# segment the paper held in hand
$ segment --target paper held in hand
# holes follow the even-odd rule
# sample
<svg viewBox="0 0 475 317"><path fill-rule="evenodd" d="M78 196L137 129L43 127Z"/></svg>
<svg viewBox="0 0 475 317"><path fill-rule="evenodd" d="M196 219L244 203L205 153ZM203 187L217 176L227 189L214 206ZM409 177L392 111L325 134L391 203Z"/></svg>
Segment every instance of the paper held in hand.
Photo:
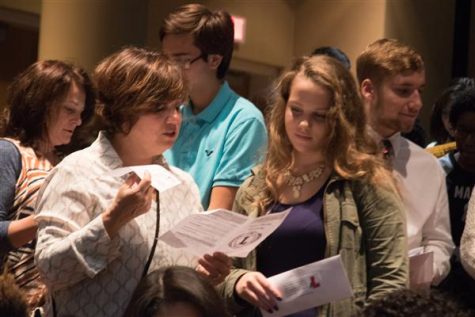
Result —
<svg viewBox="0 0 475 317"><path fill-rule="evenodd" d="M279 310L272 313L262 310L261 311L263 317L269 316L276 317L284 316L332 302L348 298L352 296L352 289L341 259L340 255L321 260L268 278L268 281L278 288L283 294L282 301L277 301Z"/></svg>
<svg viewBox="0 0 475 317"><path fill-rule="evenodd" d="M409 261L410 289L428 289L430 288L433 276L433 251L424 251L424 247L420 247L409 250Z"/></svg>
<svg viewBox="0 0 475 317"><path fill-rule="evenodd" d="M176 186L180 184L181 182L175 175L168 170L162 166L155 164L145 165L129 166L116 169L111 172L111 175L119 177L129 173L134 172L141 180L147 170L151 176L151 186L158 190L159 192L163 192Z"/></svg>
<svg viewBox="0 0 475 317"><path fill-rule="evenodd" d="M219 209L191 215L181 221L172 229L160 236L160 240L175 248L180 248L189 253L198 256L219 251L229 256L238 257L245 257L254 249L283 222L291 209L290 208L281 212L268 214L257 218L252 218L224 209Z"/></svg>

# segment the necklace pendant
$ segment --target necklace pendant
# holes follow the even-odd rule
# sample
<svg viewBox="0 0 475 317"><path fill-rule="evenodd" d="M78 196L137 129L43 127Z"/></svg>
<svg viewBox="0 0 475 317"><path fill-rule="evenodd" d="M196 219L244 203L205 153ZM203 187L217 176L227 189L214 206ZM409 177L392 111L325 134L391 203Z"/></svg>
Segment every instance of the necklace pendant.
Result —
<svg viewBox="0 0 475 317"><path fill-rule="evenodd" d="M293 198L297 200L301 195L301 191L304 185L317 179L321 176L324 170L325 166L326 165L322 164L314 170L298 176L294 176L288 168L284 175L287 185L291 187L292 193Z"/></svg>
<svg viewBox="0 0 475 317"><path fill-rule="evenodd" d="M301 187L295 186L292 189L293 194L293 198L296 199L298 199L300 197L300 193Z"/></svg>

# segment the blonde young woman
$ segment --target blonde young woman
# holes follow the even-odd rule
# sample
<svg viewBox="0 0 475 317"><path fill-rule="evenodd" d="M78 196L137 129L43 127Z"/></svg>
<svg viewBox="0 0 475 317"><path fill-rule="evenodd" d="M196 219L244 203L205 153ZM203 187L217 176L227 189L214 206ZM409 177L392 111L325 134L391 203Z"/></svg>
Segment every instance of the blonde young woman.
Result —
<svg viewBox="0 0 475 317"><path fill-rule="evenodd" d="M367 137L364 111L352 76L339 62L325 56L299 59L293 67L279 79L276 89L276 100L270 112L268 127L270 139L266 161L241 187L237 195L234 206L235 211L255 217L293 207L292 211L280 227L259 246L256 251L243 261L236 262L238 268L234 269L223 284L226 298L239 316L253 316L258 314L257 306L272 313L278 309L279 300L284 294L268 282L267 277L325 258L340 254L353 289L352 298L297 313L290 316L351 316L367 301L406 286L408 275L408 265L404 213L390 174L384 167L384 162L376 155L377 148Z"/></svg>

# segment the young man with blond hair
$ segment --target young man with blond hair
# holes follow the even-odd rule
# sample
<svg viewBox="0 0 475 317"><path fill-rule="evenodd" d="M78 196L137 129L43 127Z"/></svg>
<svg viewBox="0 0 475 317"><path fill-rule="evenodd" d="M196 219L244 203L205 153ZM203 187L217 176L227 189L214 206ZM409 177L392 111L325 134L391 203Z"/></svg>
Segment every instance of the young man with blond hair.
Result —
<svg viewBox="0 0 475 317"><path fill-rule="evenodd" d="M183 68L190 87L189 103L182 108L183 122L178 139L172 149L164 154L169 163L189 172L193 177L199 186L203 208L208 209L222 208L231 209L238 187L251 173L251 169L260 159L264 151L267 140L266 130L262 114L252 103L236 94L224 79L231 61L234 44L234 32L232 19L228 13L222 10L212 11L199 4L186 4L172 11L165 19L160 31L160 36L163 52L176 60Z"/></svg>
<svg viewBox="0 0 475 317"><path fill-rule="evenodd" d="M445 182L445 175L438 162L433 156L417 145L401 136L401 132L410 132L422 107L421 93L425 85L425 68L422 56L412 48L396 40L388 39L381 39L369 45L357 59L357 74L361 95L367 111L370 130L376 141L386 145L385 153L398 183L401 196L406 208L409 249L423 247L425 251L433 251L434 260L432 285L437 285L446 277L450 270L450 259L454 246L451 236L447 194Z"/></svg>

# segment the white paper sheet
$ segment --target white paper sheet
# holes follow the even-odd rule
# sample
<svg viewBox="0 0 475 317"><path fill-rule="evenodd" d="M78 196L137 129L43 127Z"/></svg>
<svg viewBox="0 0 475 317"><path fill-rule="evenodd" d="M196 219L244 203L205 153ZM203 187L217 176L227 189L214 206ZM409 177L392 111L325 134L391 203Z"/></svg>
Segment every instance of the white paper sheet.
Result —
<svg viewBox="0 0 475 317"><path fill-rule="evenodd" d="M272 313L261 310L263 317L269 316L276 317L284 316L314 307L320 306L331 302L348 298L352 296L352 289L341 259L340 255L331 257L297 268L268 278L269 282L278 288L283 294L282 301L277 302L279 310Z"/></svg>
<svg viewBox="0 0 475 317"><path fill-rule="evenodd" d="M229 256L238 257L246 257L252 250L278 227L292 209L288 209L282 212L269 214L256 218L252 218L224 209L218 209L211 211L191 215L181 221L172 229L160 236L160 239L171 246L177 248L182 248L186 251L194 255L201 256L206 253L210 254L217 251L223 252Z"/></svg>
<svg viewBox="0 0 475 317"><path fill-rule="evenodd" d="M110 173L114 176L122 176L131 172L134 172L138 177L142 179L146 171L150 172L151 178L151 186L158 190L159 192L163 192L180 184L181 182L177 177L165 168L161 166L156 164L148 165L129 166L116 169Z"/></svg>
<svg viewBox="0 0 475 317"><path fill-rule="evenodd" d="M425 252L423 247L420 247L409 250L409 257L410 289L429 289L432 281L433 275L433 251Z"/></svg>

